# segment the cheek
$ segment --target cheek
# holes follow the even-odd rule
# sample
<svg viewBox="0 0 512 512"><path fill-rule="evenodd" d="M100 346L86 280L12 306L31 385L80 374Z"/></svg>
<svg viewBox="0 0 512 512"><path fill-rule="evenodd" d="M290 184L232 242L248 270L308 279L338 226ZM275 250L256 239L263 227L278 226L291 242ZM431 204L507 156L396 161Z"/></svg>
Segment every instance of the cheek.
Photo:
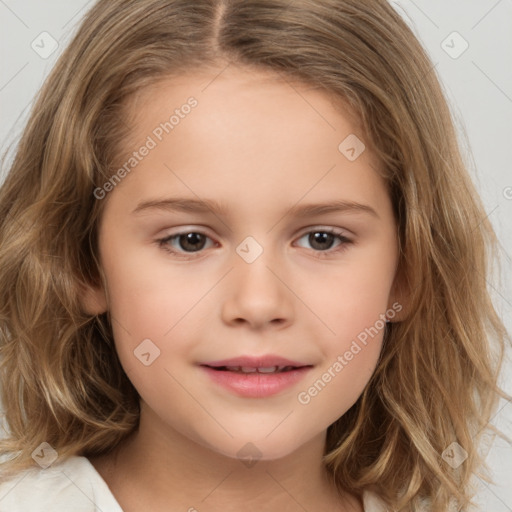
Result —
<svg viewBox="0 0 512 512"><path fill-rule="evenodd" d="M304 383L296 397L298 407L302 409L302 413L317 418L318 423L328 426L342 416L358 399L374 373L380 355L385 328L385 322L380 316L386 310L379 306L383 303L376 303L369 306L367 302L360 304L355 300L350 308L345 308L346 316L342 316L334 325L336 336L325 335L318 342L324 354L324 361Z"/></svg>
<svg viewBox="0 0 512 512"><path fill-rule="evenodd" d="M332 364L328 364L321 368L310 381L305 383L304 387L298 391L296 398L299 410L298 415L304 417L313 417L318 424L322 425L326 428L346 413L357 401L372 376L379 357L382 337L378 335L368 346L354 345L350 349L339 354ZM347 354L351 354L349 360Z"/></svg>
<svg viewBox="0 0 512 512"><path fill-rule="evenodd" d="M394 261L391 257L386 260L370 257L351 262L335 270L331 268L326 270L324 274L317 274L315 282L305 276L300 289L301 296L307 297L311 307L323 325L318 324L325 351L331 355L335 352L346 350L351 341L361 335L362 339L367 329L372 329L376 326L378 330L382 330L384 323L382 319L388 307L391 288L394 276Z"/></svg>
<svg viewBox="0 0 512 512"><path fill-rule="evenodd" d="M297 395L297 403L304 409L303 413L310 414L326 425L335 421L341 416L356 402L373 374L380 355L385 327L385 314L388 308L389 294L392 286L394 262L392 258L379 260L372 257L368 261L361 259L357 263L338 270L335 274L327 272L324 279L318 280L314 292L309 293L311 309L317 312L322 324L315 339L324 357L324 362L302 387ZM302 293L306 293L307 285L305 280Z"/></svg>
<svg viewBox="0 0 512 512"><path fill-rule="evenodd" d="M165 258L155 258L151 251L125 251L121 260L118 255L103 260L105 272L108 277L109 304L116 350L125 372L145 402L153 409L160 411L168 409L170 401L179 408L181 416L200 422L200 413L183 390L184 376L174 368L176 361L186 362L190 348L190 319L194 306L205 292L207 282L197 286L190 281L190 276L178 268L165 265Z"/></svg>
<svg viewBox="0 0 512 512"><path fill-rule="evenodd" d="M146 337L160 339L166 336L174 327L200 299L204 293L202 290L204 282L195 278L191 280L191 273L176 265L172 267L166 263L164 255L155 259L158 249L153 250L125 252L121 261L117 258L105 259L104 265L108 281L110 309L119 333L124 336L122 331L133 333L135 338Z"/></svg>

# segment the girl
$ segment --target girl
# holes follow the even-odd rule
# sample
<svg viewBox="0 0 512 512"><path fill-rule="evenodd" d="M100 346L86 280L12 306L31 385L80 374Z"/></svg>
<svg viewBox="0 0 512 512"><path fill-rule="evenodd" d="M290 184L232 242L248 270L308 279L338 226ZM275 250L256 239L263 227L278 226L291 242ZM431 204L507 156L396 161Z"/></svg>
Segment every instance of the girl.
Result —
<svg viewBox="0 0 512 512"><path fill-rule="evenodd" d="M0 511L205 511L230 510L301 511L468 510L471 500L470 480L483 464L477 449L503 391L496 386L507 335L486 290L487 261L494 234L464 167L448 107L428 57L406 24L385 0L249 0L100 0L89 13L43 87L0 193L0 303L1 391L8 431L1 443Z"/></svg>

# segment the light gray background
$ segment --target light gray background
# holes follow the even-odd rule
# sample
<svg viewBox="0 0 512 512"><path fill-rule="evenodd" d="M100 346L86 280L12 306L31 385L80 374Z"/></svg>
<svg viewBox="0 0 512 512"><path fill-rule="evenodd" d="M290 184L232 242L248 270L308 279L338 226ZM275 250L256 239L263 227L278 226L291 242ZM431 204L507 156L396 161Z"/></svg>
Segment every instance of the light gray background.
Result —
<svg viewBox="0 0 512 512"><path fill-rule="evenodd" d="M512 177L510 153L512 142L512 0L401 0L392 2L427 49L450 102L470 170L484 201L487 213L495 228L503 246L502 257L503 276L500 282L490 282L497 307L511 333L512 291L511 287L512 221ZM0 0L0 150L3 154L9 144L16 141L27 118L34 96L92 2L83 0ZM475 480L479 487L478 500L483 511L501 512L512 511L512 449L497 438L487 457L496 485L487 485L481 479ZM512 404L503 401L493 423L512 437ZM512 393L512 365L507 363L501 382L508 393ZM58 48L48 57L43 53L51 51L51 38L58 42ZM1 169L0 180L6 171Z"/></svg>

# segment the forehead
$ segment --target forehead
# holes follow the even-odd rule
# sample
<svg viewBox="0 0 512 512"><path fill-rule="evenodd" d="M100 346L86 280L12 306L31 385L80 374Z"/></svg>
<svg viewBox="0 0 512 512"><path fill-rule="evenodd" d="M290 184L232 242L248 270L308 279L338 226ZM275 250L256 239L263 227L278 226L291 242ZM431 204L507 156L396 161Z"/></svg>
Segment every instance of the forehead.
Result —
<svg viewBox="0 0 512 512"><path fill-rule="evenodd" d="M134 150L150 138L154 146L118 188L123 188L130 182L124 195L134 203L142 197L149 199L179 194L197 198L216 197L223 203L236 202L253 211L265 204L269 206L284 202L288 204L305 196L311 201L342 199L370 203L382 202L383 183L377 173L379 166L371 151L366 150L353 162L339 148L346 142L362 136L358 120L335 96L320 88L271 73L228 67L223 72L191 73L166 78L140 91L129 104L133 143L126 145L125 161ZM190 108L191 97L196 104Z"/></svg>
<svg viewBox="0 0 512 512"><path fill-rule="evenodd" d="M135 127L143 127L143 118L165 119L188 98L192 96L199 102L203 116L213 115L213 108L218 122L226 122L229 113L232 119L237 112L241 116L247 117L255 111L254 107L267 116L269 123L279 119L288 118L290 122L299 121L294 127L296 133L306 122L316 129L320 127L334 132L338 130L340 123L347 122L342 128L349 128L362 135L362 127L359 117L344 98L328 89L273 70L235 65L230 64L219 68L207 68L199 70L190 70L163 77L151 85L142 88L128 99L124 108Z"/></svg>

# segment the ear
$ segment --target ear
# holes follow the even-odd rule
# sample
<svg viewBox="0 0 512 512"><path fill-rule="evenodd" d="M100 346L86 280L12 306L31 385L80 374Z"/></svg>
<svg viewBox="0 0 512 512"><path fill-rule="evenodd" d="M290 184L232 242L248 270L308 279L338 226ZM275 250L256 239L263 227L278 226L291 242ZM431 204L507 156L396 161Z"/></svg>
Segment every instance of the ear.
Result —
<svg viewBox="0 0 512 512"><path fill-rule="evenodd" d="M80 302L85 312L91 315L98 315L104 313L108 310L108 301L103 286L88 284L86 285L81 285Z"/></svg>
<svg viewBox="0 0 512 512"><path fill-rule="evenodd" d="M396 272L394 280L388 300L388 309L387 311L388 321L392 323L403 321L409 314L410 310L409 306L410 304L410 288L403 271L399 267Z"/></svg>

